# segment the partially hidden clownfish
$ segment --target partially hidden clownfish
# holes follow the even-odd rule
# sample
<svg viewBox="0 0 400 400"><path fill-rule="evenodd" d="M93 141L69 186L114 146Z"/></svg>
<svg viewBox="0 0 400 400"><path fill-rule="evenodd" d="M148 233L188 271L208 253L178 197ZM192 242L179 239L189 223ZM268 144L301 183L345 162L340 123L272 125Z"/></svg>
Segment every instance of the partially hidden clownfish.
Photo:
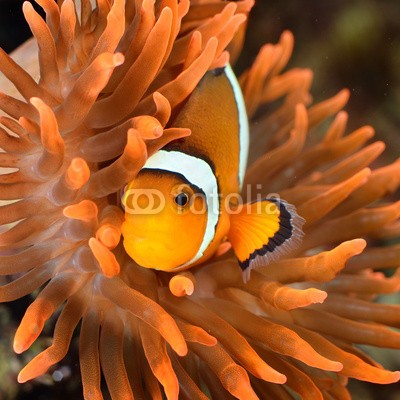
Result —
<svg viewBox="0 0 400 400"><path fill-rule="evenodd" d="M150 157L135 179L127 185L122 196L122 203L125 209L125 220L122 226L123 244L129 256L143 267L166 271L180 271L199 264L213 256L224 241L229 241L247 280L251 268L267 264L285 254L301 241L303 220L296 212L295 207L278 198L268 198L242 205L237 199L242 187L247 161L249 142L249 130L243 95L234 73L229 65L207 72L176 117L173 127L191 128L191 135L171 143Z"/></svg>

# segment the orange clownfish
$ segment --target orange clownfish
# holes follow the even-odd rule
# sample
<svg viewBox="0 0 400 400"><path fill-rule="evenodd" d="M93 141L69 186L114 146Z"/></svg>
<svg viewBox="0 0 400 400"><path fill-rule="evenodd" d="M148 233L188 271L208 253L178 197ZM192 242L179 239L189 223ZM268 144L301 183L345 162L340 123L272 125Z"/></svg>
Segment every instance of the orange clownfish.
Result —
<svg viewBox="0 0 400 400"><path fill-rule="evenodd" d="M301 240L303 219L297 215L294 207L282 200L268 198L242 205L237 198L241 190L246 167L249 143L249 129L244 100L239 85L229 64L224 67L207 72L187 101L173 123L174 127L191 128L191 135L171 143L150 157L135 179L127 185L122 196L122 203L125 209L125 220L122 227L125 248L130 257L143 267L166 271L178 271L197 265L213 256L223 241L230 242L242 269L247 277L252 267L265 265L293 248Z"/></svg>

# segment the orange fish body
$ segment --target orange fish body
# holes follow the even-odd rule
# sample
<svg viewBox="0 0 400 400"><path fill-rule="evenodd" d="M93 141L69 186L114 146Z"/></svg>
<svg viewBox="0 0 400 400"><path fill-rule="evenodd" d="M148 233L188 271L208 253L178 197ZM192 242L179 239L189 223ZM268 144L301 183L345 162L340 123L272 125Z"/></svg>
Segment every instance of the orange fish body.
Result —
<svg viewBox="0 0 400 400"><path fill-rule="evenodd" d="M190 128L192 135L169 144L149 159L135 180L128 184L123 199L125 210L125 221L122 228L125 249L136 262L144 267L168 271L178 271L197 265L213 256L222 242L229 239L243 270L248 274L252 266L269 262L279 254L291 248L300 239L302 219L297 215L293 207L282 201L264 199L256 205L241 207L239 193L242 187L248 152L248 122L242 93L231 67L227 66L208 72L200 82L174 121L172 126Z"/></svg>

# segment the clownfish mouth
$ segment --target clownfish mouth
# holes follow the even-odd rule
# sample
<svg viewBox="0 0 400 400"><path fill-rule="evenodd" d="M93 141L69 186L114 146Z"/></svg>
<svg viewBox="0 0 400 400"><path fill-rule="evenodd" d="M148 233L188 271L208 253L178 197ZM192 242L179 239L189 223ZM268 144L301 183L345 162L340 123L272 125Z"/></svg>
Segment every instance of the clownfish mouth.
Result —
<svg viewBox="0 0 400 400"><path fill-rule="evenodd" d="M170 251L176 251L178 247L179 247L177 243L173 244L172 242L165 242L155 239L150 235L146 237L142 237L134 234L128 234L130 235L125 235L124 240L135 245L135 246L139 246L144 247L150 251L159 251L163 252Z"/></svg>
<svg viewBox="0 0 400 400"><path fill-rule="evenodd" d="M150 239L148 237L135 235L133 234L125 234L124 237L125 238L128 240L142 241Z"/></svg>
<svg viewBox="0 0 400 400"><path fill-rule="evenodd" d="M168 271L174 269L176 266L176 257L179 247L177 243L159 241L149 237L141 237L134 234L129 234L124 236L124 247L130 257L138 264L143 267L152 269Z"/></svg>

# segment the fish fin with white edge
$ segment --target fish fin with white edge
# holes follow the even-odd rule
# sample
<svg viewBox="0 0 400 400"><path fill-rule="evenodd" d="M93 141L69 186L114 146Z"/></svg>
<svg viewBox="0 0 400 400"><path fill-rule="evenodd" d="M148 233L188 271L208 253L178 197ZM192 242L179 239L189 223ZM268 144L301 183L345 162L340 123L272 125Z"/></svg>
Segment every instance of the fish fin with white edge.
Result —
<svg viewBox="0 0 400 400"><path fill-rule="evenodd" d="M301 244L303 234L302 227L305 221L302 217L298 215L294 206L281 199L273 198L265 198L261 200L245 204L235 212L230 215L230 229L228 237L243 272L245 281L249 280L251 268L265 266L270 263L276 261L296 248Z"/></svg>

